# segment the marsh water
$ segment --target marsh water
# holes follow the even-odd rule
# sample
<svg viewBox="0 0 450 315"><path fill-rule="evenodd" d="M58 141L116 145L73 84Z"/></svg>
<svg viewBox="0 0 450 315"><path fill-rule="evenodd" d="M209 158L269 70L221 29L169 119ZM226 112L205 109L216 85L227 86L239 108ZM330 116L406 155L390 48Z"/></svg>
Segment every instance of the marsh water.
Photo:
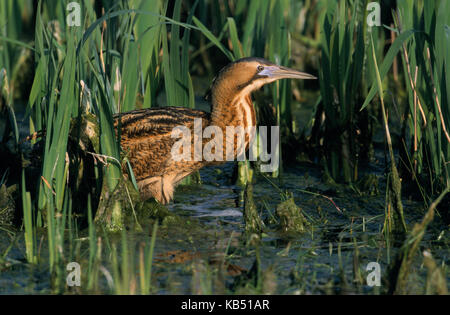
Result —
<svg viewBox="0 0 450 315"><path fill-rule="evenodd" d="M266 293L290 294L301 293L372 293L383 292L383 288L355 285L355 265L363 277L368 274L365 269L370 262L379 262L383 274L396 251L387 249L382 232L384 217L384 188L375 196L363 195L353 192L331 189L321 183L319 170L309 165L285 170L281 181L273 180L280 188L292 192L296 203L311 222L310 230L300 235L285 235L280 231L275 230L264 233L258 246L247 245L243 232L242 205L239 198L241 188L230 184L231 163L220 168L208 168L201 171L203 184L181 187L177 191L174 203L169 206L170 211L188 220L192 219L198 227L184 226L168 226L160 231L156 241L153 271L153 292L161 294L182 294L195 293L202 281L195 277L207 277L207 269L214 265L214 261L226 258L230 265L223 281L224 287L213 287L210 293L225 293L252 268L258 255ZM8 266L3 266L0 275L0 293L51 293L50 277L46 263L34 267L26 263L23 240L20 236L6 256ZM281 198L279 193L265 178L259 178L254 185L254 199L262 216L269 219ZM430 248L438 261L448 264L448 244L438 230L432 228L423 241L423 249ZM424 209L415 201L403 200L408 225L420 220ZM416 262L412 292L422 293L426 272L419 256ZM128 234L128 242L135 245L148 240L149 227L144 227L144 232ZM5 253L13 240L6 230L1 230L0 253ZM302 192L300 190L312 191L331 197L335 204L326 198ZM45 261L46 252L44 239L41 239L40 257ZM111 267L106 256L104 262L106 270ZM199 267L204 274L193 277ZM83 248L89 242L81 240ZM109 291L105 280L104 291Z"/></svg>
<svg viewBox="0 0 450 315"><path fill-rule="evenodd" d="M380 287L367 285L366 278L372 270L365 270L370 262L379 262L382 279L386 277L387 268L396 255L396 249L386 243L383 232L385 213L385 175L386 165L385 154L382 141L375 152L375 161L363 168L362 173L373 174L375 190L361 191L342 186L324 185L320 168L312 163L301 163L293 167L285 166L279 179L256 176L253 186L253 197L259 213L266 223L266 228L259 241L252 241L250 236L244 233L242 188L234 184L232 178L234 162L217 167L208 167L200 170L202 185L181 186L176 190L175 201L167 208L182 219L183 224L169 224L159 228L155 245L152 275L152 294L235 293L317 294L384 294L387 289L383 280ZM27 264L23 235L19 230L7 227L0 227L0 254L4 258L0 268L0 294L44 294L52 292L52 276L49 271L46 232L38 233L38 250L40 265ZM411 293L424 293L427 270L422 263L422 251L429 248L435 259L444 266L449 265L449 234L438 215L429 227L421 244L420 253L415 260L409 283ZM287 234L276 228L275 209L282 201L284 191L290 193L309 223L305 233ZM104 249L101 262L103 272L100 276L97 291L86 292L83 286L88 279L82 277L81 287L76 289L66 287L66 293L113 293L111 253ZM127 231L127 239L138 273L139 249L140 244L149 242L152 226L143 224L143 232ZM408 227L421 220L425 211L421 198L403 198L403 204ZM82 272L87 268L89 242L86 231L80 231L76 240ZM120 237L110 236L110 242L120 242ZM74 249L64 248L64 253ZM306 115L296 112L300 118ZM449 279L448 267L445 275Z"/></svg>

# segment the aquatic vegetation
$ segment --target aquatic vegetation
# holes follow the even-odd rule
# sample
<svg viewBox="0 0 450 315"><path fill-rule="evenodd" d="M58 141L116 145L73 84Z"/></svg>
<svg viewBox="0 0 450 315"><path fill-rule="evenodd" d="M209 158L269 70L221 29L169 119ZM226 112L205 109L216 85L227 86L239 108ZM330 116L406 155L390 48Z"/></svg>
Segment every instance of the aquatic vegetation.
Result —
<svg viewBox="0 0 450 315"><path fill-rule="evenodd" d="M68 8L69 0L0 1L0 210L0 293L135 294L348 294L447 294L449 238L448 234L450 171L450 31L449 1L392 1L392 7L383 7L382 26L368 26L367 0L273 0L79 1L81 15L78 26L69 24L66 17L77 12ZM208 110L208 103L202 100L214 76L228 62L247 56L263 57L275 63L317 75L320 80L304 82L281 81L254 93L257 120L261 126L280 126L280 148L267 148L279 162L280 170L268 174L260 173L261 159L209 167L187 179L171 204L165 207L153 200L142 202L127 154L120 146L121 135L113 126L114 115L135 109L172 105ZM79 266L81 286L69 285L68 274L75 278ZM381 277L373 277L378 265Z"/></svg>

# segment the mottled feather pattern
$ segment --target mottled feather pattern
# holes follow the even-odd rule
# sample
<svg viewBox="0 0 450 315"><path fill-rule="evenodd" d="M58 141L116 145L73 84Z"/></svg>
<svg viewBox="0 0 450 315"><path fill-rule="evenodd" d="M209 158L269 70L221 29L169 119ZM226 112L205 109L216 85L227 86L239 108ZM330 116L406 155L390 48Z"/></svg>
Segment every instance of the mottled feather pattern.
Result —
<svg viewBox="0 0 450 315"><path fill-rule="evenodd" d="M222 130L223 138L223 160L234 159L248 148L252 135L245 134L245 147L237 152L238 137L227 139L227 127L243 127L244 131L248 131L247 127L256 127L255 111L250 96L251 92L274 80L266 74L261 74L265 66L274 67L272 63L260 58L245 58L229 64L221 70L211 86L211 114L198 110L181 107L166 107L137 110L115 116L115 127L121 129L121 145L131 164L143 199L153 197L162 203L167 203L173 198L174 188L183 178L207 165L215 164L221 162L209 162L204 159L196 162L194 158L190 161L175 161L172 157L171 151L173 146L179 138L171 138L173 128L180 126L185 126L191 130L191 135L194 135L194 118L201 118L203 130L209 126L217 126ZM194 137L191 137L191 156L194 156ZM212 140L206 137L203 141L203 147ZM230 149L234 149L231 155Z"/></svg>
<svg viewBox="0 0 450 315"><path fill-rule="evenodd" d="M121 120L121 144L123 149L131 163L135 176L138 181L153 176L161 176L168 167L168 163L171 159L171 151L173 144L179 139L171 137L172 130L177 126L185 126L193 130L194 118L199 118L203 120L203 126L207 126L209 122L209 114L199 110L177 107L167 107L163 108L155 108L133 111L116 116L115 127L117 128L119 124L119 117Z"/></svg>
<svg viewBox="0 0 450 315"><path fill-rule="evenodd" d="M121 146L132 166L142 197L146 199L153 197L164 204L169 202L173 197L174 187L186 176L209 164L217 164L221 162L194 161L193 157L191 161L173 161L171 154L172 147L179 138L171 138L172 129L178 126L187 126L194 135L194 119L198 118L202 119L202 125L203 129L211 125L210 114L199 110L177 107L166 107L132 111L115 116L115 127L118 128L120 118L121 134ZM234 151L233 157L243 152L237 152L237 137L231 146L226 144L226 126L241 126L246 127L247 123L256 124L253 106L249 97L237 99L229 109L224 111L218 125L223 131L224 137L223 160L226 161L226 149L232 147ZM203 146L212 139L204 138ZM245 139L247 149L249 139L247 135ZM252 119L247 118L249 111ZM194 145L194 140L192 136L192 149ZM195 150L191 149L192 156Z"/></svg>

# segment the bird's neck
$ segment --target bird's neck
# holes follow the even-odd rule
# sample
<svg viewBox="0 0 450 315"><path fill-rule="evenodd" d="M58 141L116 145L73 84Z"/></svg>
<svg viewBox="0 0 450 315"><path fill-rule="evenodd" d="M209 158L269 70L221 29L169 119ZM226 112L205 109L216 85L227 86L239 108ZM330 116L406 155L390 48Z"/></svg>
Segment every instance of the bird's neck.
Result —
<svg viewBox="0 0 450 315"><path fill-rule="evenodd" d="M227 161L231 157L235 158L244 154L246 150L248 150L255 136L256 119L255 110L252 102L250 93L244 93L236 94L231 93L220 99L219 99L213 97L213 105L211 115L210 125L219 127L222 131L224 139L223 144L223 149L224 157Z"/></svg>
<svg viewBox="0 0 450 315"><path fill-rule="evenodd" d="M211 115L211 125L217 126L224 130L225 130L227 126L248 128L256 126L256 116L250 93L233 94L231 93L228 95L224 95L220 98L217 97L213 98L213 103Z"/></svg>

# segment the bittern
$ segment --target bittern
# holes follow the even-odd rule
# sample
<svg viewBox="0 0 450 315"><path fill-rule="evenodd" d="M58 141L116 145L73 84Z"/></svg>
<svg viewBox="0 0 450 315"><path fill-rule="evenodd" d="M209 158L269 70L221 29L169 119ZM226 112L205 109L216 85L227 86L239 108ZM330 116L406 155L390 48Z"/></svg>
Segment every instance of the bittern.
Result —
<svg viewBox="0 0 450 315"><path fill-rule="evenodd" d="M120 114L115 122L116 128L121 125L121 145L131 164L143 200L153 197L161 203L165 204L172 200L175 186L185 177L205 166L216 162L195 159L188 161L174 159L171 151L177 139L172 136L172 132L175 127L184 126L193 131L195 118L201 120L203 129L209 126L218 126L225 136L227 126L248 128L256 126L255 110L251 98L251 93L264 85L280 79L317 79L309 74L274 64L264 59L258 58L243 58L229 64L222 69L213 81L211 88L211 113L199 110L180 107L166 107L137 110ZM251 136L245 135L245 149L248 149L248 144L252 141ZM222 152L226 155L229 150L224 142ZM236 157L239 153L234 146L232 154Z"/></svg>

